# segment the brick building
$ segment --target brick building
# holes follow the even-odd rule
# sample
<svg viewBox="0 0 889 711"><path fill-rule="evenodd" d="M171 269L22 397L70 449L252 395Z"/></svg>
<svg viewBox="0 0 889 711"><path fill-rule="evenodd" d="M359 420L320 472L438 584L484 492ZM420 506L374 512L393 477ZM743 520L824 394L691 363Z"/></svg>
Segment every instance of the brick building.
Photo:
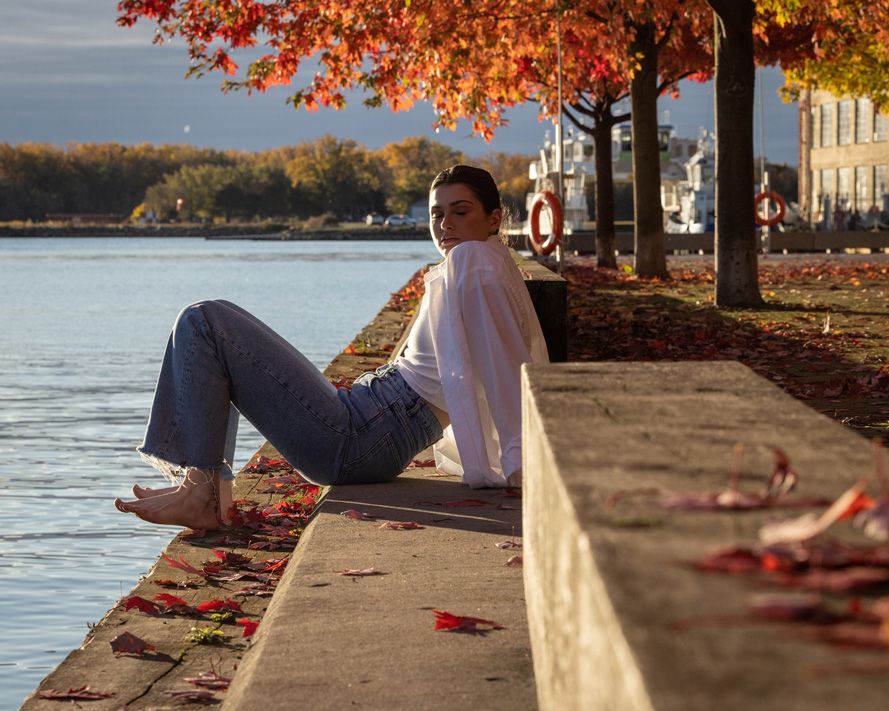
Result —
<svg viewBox="0 0 889 711"><path fill-rule="evenodd" d="M852 229L872 224L876 212L889 213L889 117L876 109L868 98L838 97L824 91L813 91L802 94L799 104L800 129L799 190L801 216L814 227L827 230Z"/></svg>

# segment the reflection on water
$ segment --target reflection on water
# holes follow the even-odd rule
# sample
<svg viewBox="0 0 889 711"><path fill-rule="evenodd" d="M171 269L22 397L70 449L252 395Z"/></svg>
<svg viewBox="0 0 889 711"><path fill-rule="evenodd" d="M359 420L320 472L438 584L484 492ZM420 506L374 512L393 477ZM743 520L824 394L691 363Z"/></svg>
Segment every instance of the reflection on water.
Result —
<svg viewBox="0 0 889 711"><path fill-rule="evenodd" d="M434 248L425 242L327 243L220 241L193 239L77 239L0 239L0 599L3 605L4 643L0 649L0 711L16 709L42 678L84 639L88 623L95 622L146 573L177 529L153 526L117 512L110 503L116 496L127 497L134 480L158 484L155 472L141 463L133 448L140 443L164 343L175 315L182 306L203 298L226 298L251 310L303 350L322 369L419 267L438 258ZM243 421L237 456L239 467L263 441L261 435Z"/></svg>

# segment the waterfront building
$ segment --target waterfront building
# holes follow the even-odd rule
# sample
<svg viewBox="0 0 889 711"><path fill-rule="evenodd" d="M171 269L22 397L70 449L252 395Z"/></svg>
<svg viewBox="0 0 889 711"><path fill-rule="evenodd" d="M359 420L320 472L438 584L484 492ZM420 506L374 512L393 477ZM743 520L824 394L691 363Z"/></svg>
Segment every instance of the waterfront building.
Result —
<svg viewBox="0 0 889 711"><path fill-rule="evenodd" d="M799 105L800 134L799 179L800 212L804 220L818 230L845 230L873 227L875 219L882 225L889 221L889 116L875 108L870 99L847 96L838 97L826 91L807 91L801 95Z"/></svg>

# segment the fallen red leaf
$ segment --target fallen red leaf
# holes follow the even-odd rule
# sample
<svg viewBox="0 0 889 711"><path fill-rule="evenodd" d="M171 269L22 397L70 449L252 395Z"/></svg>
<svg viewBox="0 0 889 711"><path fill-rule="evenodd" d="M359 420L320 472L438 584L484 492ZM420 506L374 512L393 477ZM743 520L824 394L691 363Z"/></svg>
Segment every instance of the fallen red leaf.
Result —
<svg viewBox="0 0 889 711"><path fill-rule="evenodd" d="M459 629L467 631L486 631L479 629L479 625L491 629L505 629L502 625L492 621L479 618L453 615L447 612L432 610L436 617L434 631L442 630Z"/></svg>
<svg viewBox="0 0 889 711"><path fill-rule="evenodd" d="M193 566L184 561L180 553L179 556L179 563L173 560L163 552L162 555L169 565L187 572L193 574L203 577L206 577L206 573L193 567Z"/></svg>
<svg viewBox="0 0 889 711"><path fill-rule="evenodd" d="M158 614L158 608L153 603L138 596L133 596L125 600L125 610L127 611L134 608L152 615Z"/></svg>
<svg viewBox="0 0 889 711"><path fill-rule="evenodd" d="M141 654L147 651L154 650L155 647L128 632L125 632L113 639L110 643L112 650L117 654Z"/></svg>
<svg viewBox="0 0 889 711"><path fill-rule="evenodd" d="M167 611L180 613L192 610L186 601L178 597L165 593L158 593L152 600L163 602Z"/></svg>
<svg viewBox="0 0 889 711"><path fill-rule="evenodd" d="M39 696L43 698L61 700L97 700L113 696L114 694L110 692L93 692L89 691L89 686L82 686L84 687L70 689L66 692L59 691L52 689L43 690L39 692Z"/></svg>
<svg viewBox="0 0 889 711"><path fill-rule="evenodd" d="M214 671L206 671L195 677L187 677L183 680L189 683L206 689L226 691L231 682L231 678L221 676Z"/></svg>
<svg viewBox="0 0 889 711"><path fill-rule="evenodd" d="M196 609L201 612L205 612L217 610L229 610L241 612L241 608L239 603L229 598L225 601L216 599L211 601L204 602L199 604Z"/></svg>
<svg viewBox="0 0 889 711"><path fill-rule="evenodd" d="M250 637L254 634L260 623L255 621L252 621L246 618L243 618L236 623L244 627L243 637Z"/></svg>
<svg viewBox="0 0 889 711"><path fill-rule="evenodd" d="M211 690L206 690L191 689L187 690L166 690L163 692L173 698L198 700L215 699L215 692Z"/></svg>
<svg viewBox="0 0 889 711"><path fill-rule="evenodd" d="M371 568L359 570L347 569L340 571L333 571L344 576L367 576L386 575L386 572L378 571L371 567Z"/></svg>
<svg viewBox="0 0 889 711"><path fill-rule="evenodd" d="M406 469L417 468L426 468L435 467L435 459L427 460L420 460L414 459L411 463Z"/></svg>
<svg viewBox="0 0 889 711"><path fill-rule="evenodd" d="M162 587L183 588L189 588L197 586L197 581L191 581L187 580L183 581L176 581L168 579L163 579L154 581L155 584Z"/></svg>
<svg viewBox="0 0 889 711"><path fill-rule="evenodd" d="M375 527L381 529L404 530L423 529L423 526L415 522L403 522L387 521Z"/></svg>
<svg viewBox="0 0 889 711"><path fill-rule="evenodd" d="M353 509L348 510L343 512L342 511L340 515L350 519L359 520L374 520L378 517L376 516L365 513L359 512Z"/></svg>

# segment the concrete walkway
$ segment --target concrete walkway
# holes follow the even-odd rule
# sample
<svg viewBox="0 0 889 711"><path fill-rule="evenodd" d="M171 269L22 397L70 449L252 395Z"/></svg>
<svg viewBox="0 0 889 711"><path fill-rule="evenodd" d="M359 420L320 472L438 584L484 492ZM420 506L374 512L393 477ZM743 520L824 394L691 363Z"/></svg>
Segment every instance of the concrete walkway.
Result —
<svg viewBox="0 0 889 711"><path fill-rule="evenodd" d="M389 485L337 487L330 491L304 535L224 703L224 709L282 711L298 707L317 710L354 708L452 711L457 708L520 710L536 708L521 568L505 565L519 550L498 548L520 531L521 514L517 499L507 497L502 490L471 491L453 478L430 478L435 469L415 469ZM434 610L494 621L505 627L484 632L436 631ZM470 497L486 502L482 506L448 507L419 502L454 502ZM377 528L383 521L418 523L423 529L393 530ZM347 578L336 571L372 569L386 574ZM377 517L376 521L355 520L341 515L350 509Z"/></svg>

